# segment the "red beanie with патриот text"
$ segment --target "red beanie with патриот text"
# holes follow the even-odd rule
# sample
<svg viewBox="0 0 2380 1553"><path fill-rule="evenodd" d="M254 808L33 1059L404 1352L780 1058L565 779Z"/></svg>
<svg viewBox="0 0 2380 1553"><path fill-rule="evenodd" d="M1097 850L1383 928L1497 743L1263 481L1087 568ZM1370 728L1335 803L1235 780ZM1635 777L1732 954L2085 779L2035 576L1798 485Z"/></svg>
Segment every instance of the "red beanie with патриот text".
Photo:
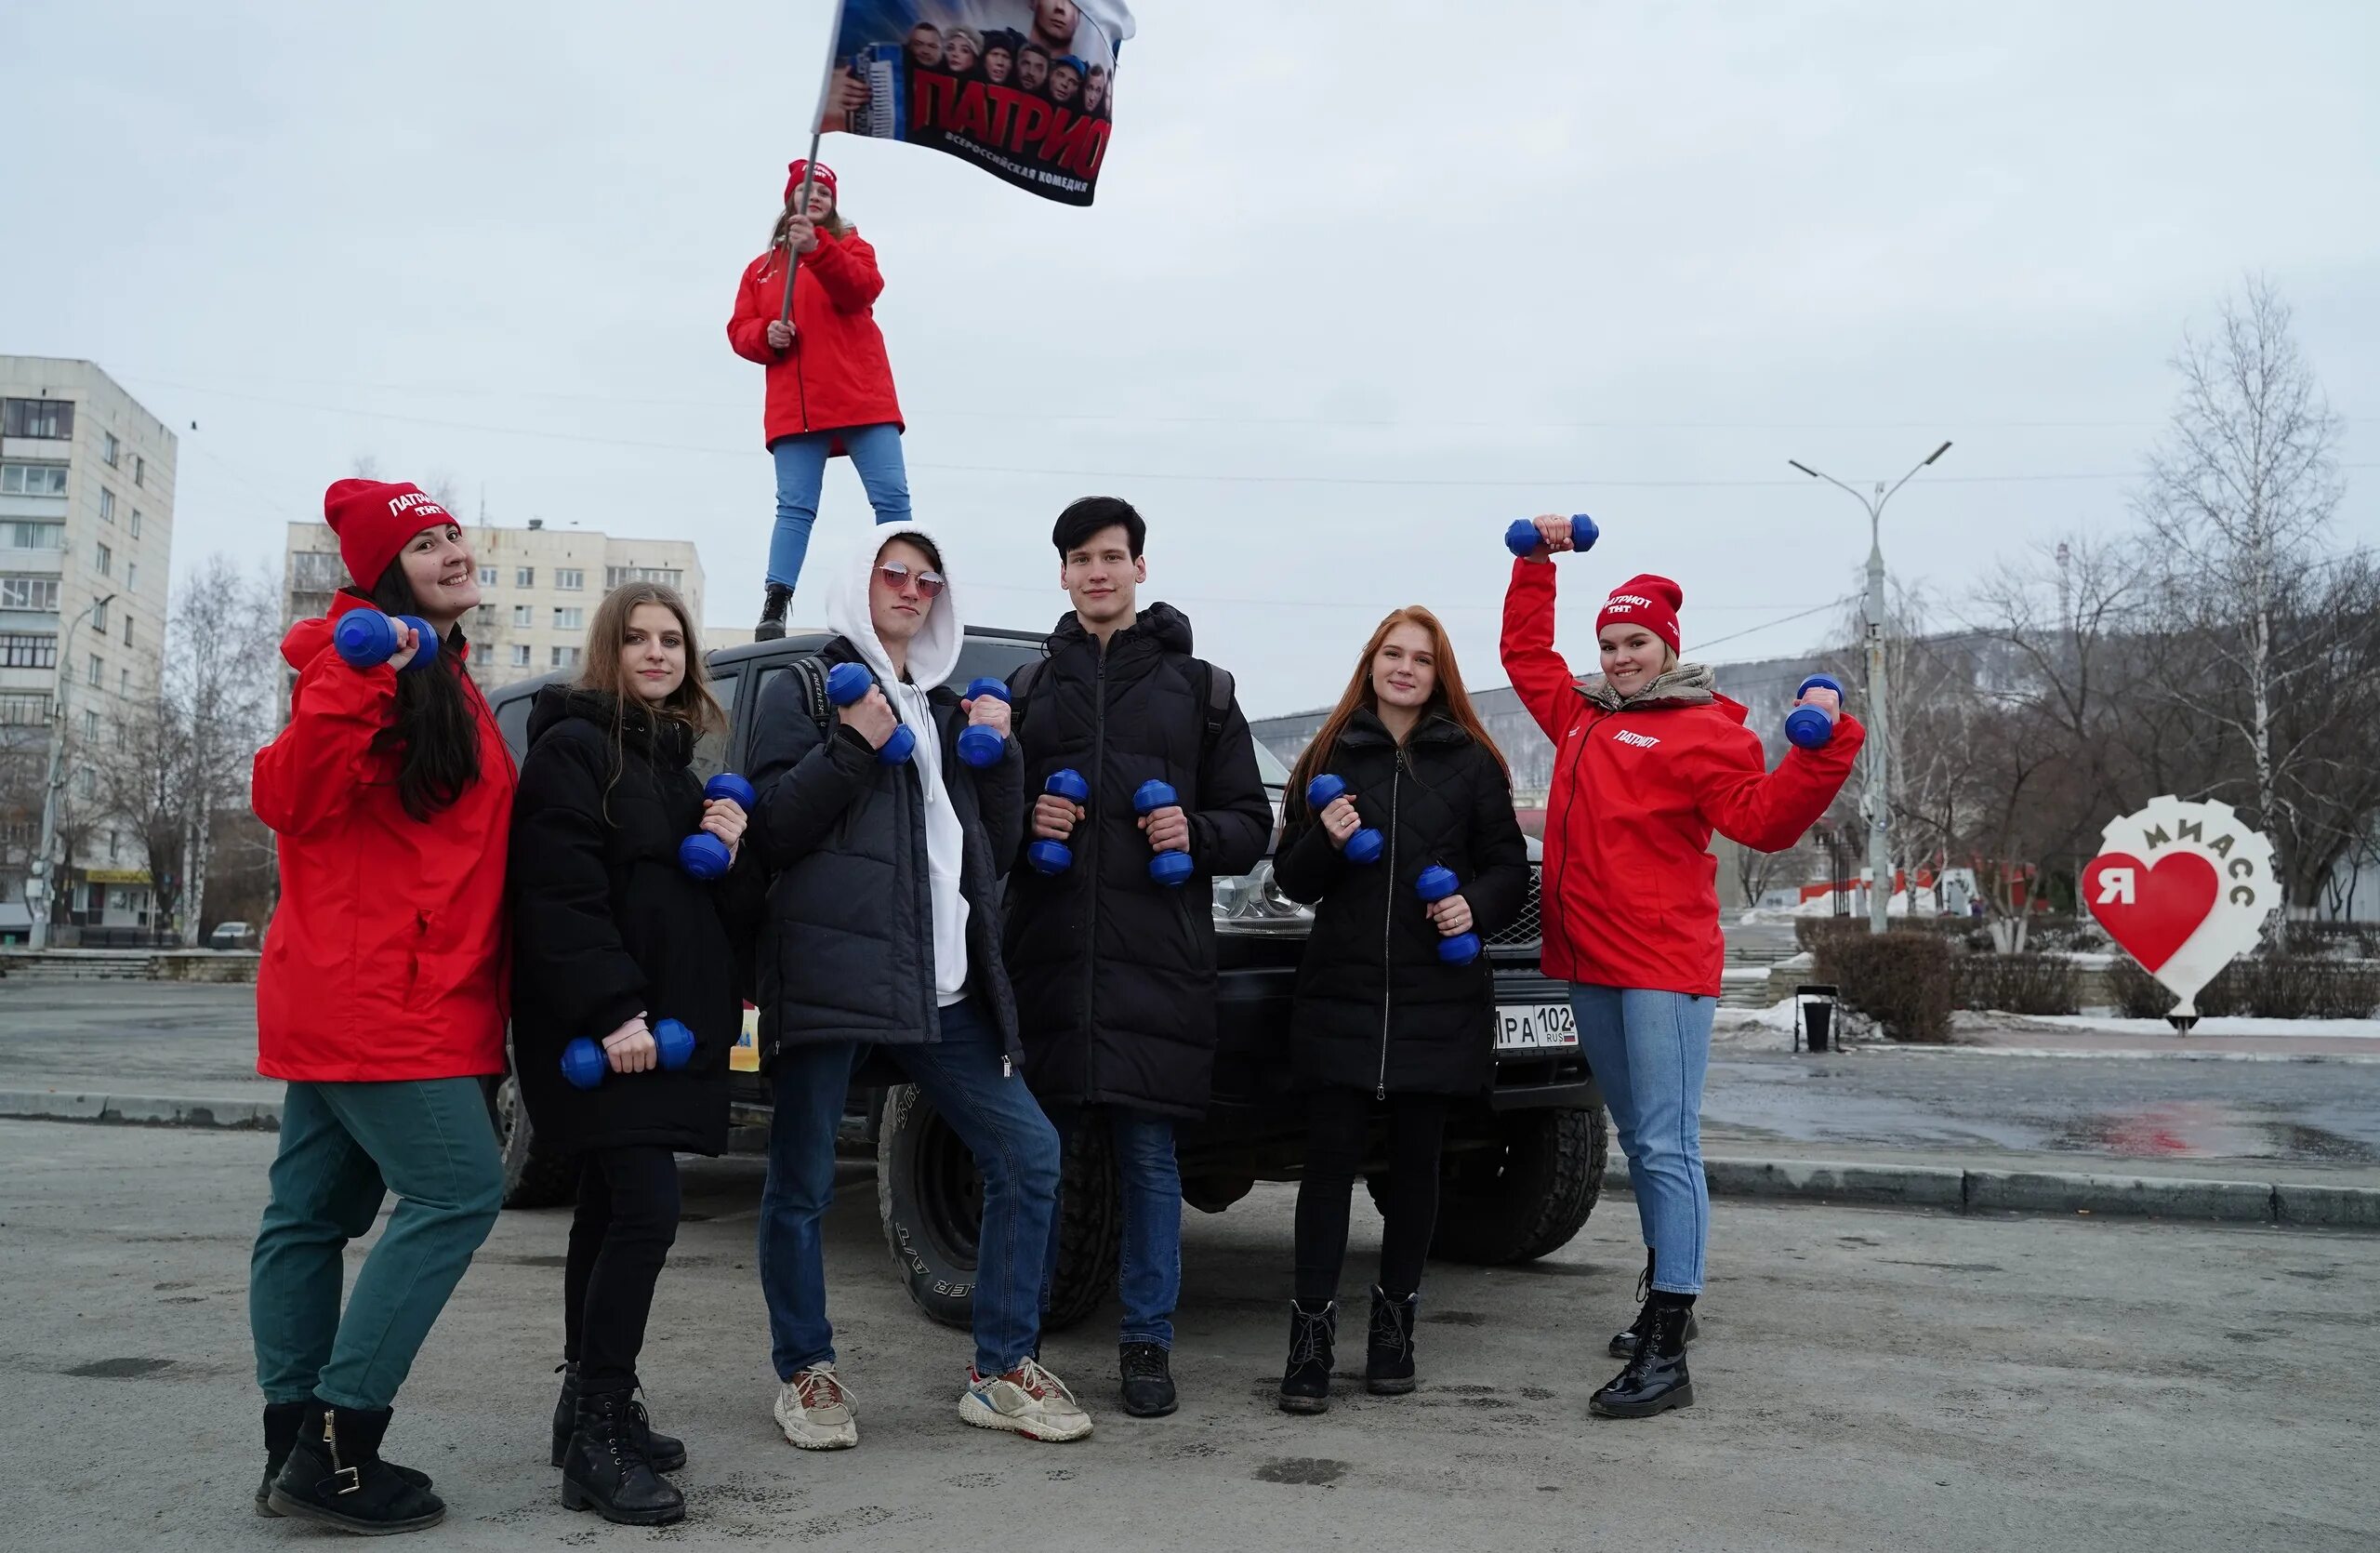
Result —
<svg viewBox="0 0 2380 1553"><path fill-rule="evenodd" d="M1598 638L1607 626L1618 623L1640 626L1660 639L1673 654L1680 652L1680 629L1677 612L1683 602L1682 589L1671 579L1652 574L1641 574L1615 589L1597 616L1595 626Z"/></svg>
<svg viewBox="0 0 2380 1553"><path fill-rule="evenodd" d="M412 538L424 530L457 523L445 509L412 483L390 483L351 478L335 482L326 489L324 500L324 521L338 538L341 557L357 587L368 593Z"/></svg>

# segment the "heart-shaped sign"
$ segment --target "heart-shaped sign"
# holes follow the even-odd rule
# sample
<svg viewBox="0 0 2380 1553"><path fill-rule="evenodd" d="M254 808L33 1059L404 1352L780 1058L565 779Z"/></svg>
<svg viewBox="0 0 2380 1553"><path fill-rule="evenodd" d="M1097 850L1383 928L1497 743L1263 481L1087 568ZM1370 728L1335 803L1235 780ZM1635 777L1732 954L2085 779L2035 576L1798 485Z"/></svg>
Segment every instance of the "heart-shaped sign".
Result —
<svg viewBox="0 0 2380 1553"><path fill-rule="evenodd" d="M2187 802L2170 795L2155 799L2140 812L2110 822L2103 832L2103 850L2082 872L2084 904L2120 946L2179 999L2167 1019L2184 1032L2196 1023L2195 997L2228 962L2256 945L2265 921L2281 899L2272 875L2272 849L2267 839L2242 825L2228 805L2218 802Z"/></svg>
<svg viewBox="0 0 2380 1553"><path fill-rule="evenodd" d="M2083 888L2093 914L2115 940L2147 971L2157 973L2202 925L2217 903L2221 883L2215 864L2197 852L2169 852L2149 864L2126 852L2105 852L2083 869Z"/></svg>

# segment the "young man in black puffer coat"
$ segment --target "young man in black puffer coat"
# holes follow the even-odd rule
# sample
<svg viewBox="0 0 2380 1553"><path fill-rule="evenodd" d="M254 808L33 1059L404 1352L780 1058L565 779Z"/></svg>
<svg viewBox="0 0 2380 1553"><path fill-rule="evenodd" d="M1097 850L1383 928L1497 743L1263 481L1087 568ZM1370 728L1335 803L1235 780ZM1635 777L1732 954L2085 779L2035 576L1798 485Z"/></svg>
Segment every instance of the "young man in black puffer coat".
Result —
<svg viewBox="0 0 2380 1553"><path fill-rule="evenodd" d="M1051 633L1046 658L1011 680L1028 791L1037 794L1026 840L1065 843L1071 864L1046 874L1022 857L1012 875L1005 949L1015 986L1032 1088L1064 1134L1087 1120L1111 1130L1124 1204L1120 1366L1125 1411L1138 1417L1168 1414L1177 1406L1169 1357L1180 1282L1180 1188L1174 1125L1207 1112L1215 1044L1212 879L1250 871L1266 852L1274 819L1247 725L1224 672L1194 657L1189 621L1166 604L1136 611L1138 584L1145 580L1144 520L1119 498L1084 498L1061 513L1052 535L1074 608ZM1087 805L1047 793L1048 779L1062 770L1077 771L1090 789ZM1151 860L1162 852L1187 852L1187 880L1170 885L1152 876ZM1135 793L1152 779L1170 785L1177 801L1137 814ZM1059 1244L1053 1222L1048 1275L1054 1280Z"/></svg>

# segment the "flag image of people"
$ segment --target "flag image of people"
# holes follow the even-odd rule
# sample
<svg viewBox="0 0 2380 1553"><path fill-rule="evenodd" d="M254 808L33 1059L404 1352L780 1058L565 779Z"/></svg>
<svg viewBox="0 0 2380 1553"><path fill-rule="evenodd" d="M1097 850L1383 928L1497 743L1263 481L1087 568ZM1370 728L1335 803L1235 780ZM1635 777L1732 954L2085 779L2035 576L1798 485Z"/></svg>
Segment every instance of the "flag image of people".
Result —
<svg viewBox="0 0 2380 1553"><path fill-rule="evenodd" d="M933 147L974 164L1012 184L1064 204L1091 206L1109 145L1117 86L1117 52L1135 26L1122 0L844 0L816 128Z"/></svg>

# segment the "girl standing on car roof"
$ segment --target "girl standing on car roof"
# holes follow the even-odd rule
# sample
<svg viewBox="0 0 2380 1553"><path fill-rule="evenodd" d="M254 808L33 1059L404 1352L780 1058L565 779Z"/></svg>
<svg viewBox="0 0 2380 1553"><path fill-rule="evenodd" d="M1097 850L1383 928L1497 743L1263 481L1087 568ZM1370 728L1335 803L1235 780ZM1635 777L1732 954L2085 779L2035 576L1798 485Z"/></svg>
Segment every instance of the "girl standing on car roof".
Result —
<svg viewBox="0 0 2380 1553"><path fill-rule="evenodd" d="M1310 1414L1327 1410L1350 1199L1376 1116L1387 1118L1390 1161L1379 1277L1372 1289L1365 1377L1373 1394L1403 1394L1414 1389L1414 1325L1420 1280L1435 1223L1444 1131L1450 1101L1484 1093L1491 1081L1495 1017L1492 970L1484 953L1461 964L1441 959L1439 945L1463 934L1490 934L1510 923L1524 905L1529 874L1505 763L1473 710L1443 626L1418 604L1393 612L1371 633L1342 697L1293 770L1274 878L1290 898L1317 905L1300 971L1292 1030L1293 1064L1308 1093L1310 1129L1296 1219L1296 1270L1289 1359L1278 1398L1284 1411ZM1425 905L1415 883L1432 866L1452 869L1461 892ZM1306 801L1307 783L1327 774L1350 790L1314 812Z"/></svg>
<svg viewBox="0 0 2380 1553"><path fill-rule="evenodd" d="M639 1359L656 1281L680 1220L677 1153L721 1154L728 1136L728 1051L741 1032L740 954L757 925L762 883L739 846L747 816L733 800L707 800L691 763L698 738L725 725L709 687L686 604L668 587L634 582L613 590L594 614L577 683L536 692L512 822L510 867L514 888L514 1066L536 1134L559 1153L583 1155L564 1279L564 1382L552 1424L553 1464L562 1468L562 1502L628 1524L665 1524L683 1518L683 1496L660 1475L684 1467L683 1443L652 1431L636 1392ZM700 832L725 843L732 866L722 877L700 879L681 864L681 843ZM566 1046L581 1037L599 1042L603 1069L593 1087L576 1088L561 1070ZM694 1038L693 1056L675 1071L659 1069L656 1031L668 1019L684 1024Z"/></svg>
<svg viewBox="0 0 2380 1553"><path fill-rule="evenodd" d="M276 837L281 899L266 937L258 987L258 1072L288 1082L268 1203L252 1254L249 1300L268 1458L256 1508L374 1534L420 1530L443 1518L427 1476L379 1458L394 1400L422 1343L497 1215L503 1175L480 1081L502 1071L507 994L504 855L514 783L510 757L465 662L469 649L456 626L479 603L476 562L456 519L415 485L354 479L329 486L324 511L353 585L335 594L327 617L297 622L282 645L296 678L287 726L255 758L251 804ZM367 610L419 617L431 632L401 626L392 657L359 668L333 645L337 622ZM399 1201L341 1311L342 1248L369 1232L388 1191Z"/></svg>
<svg viewBox="0 0 2380 1553"><path fill-rule="evenodd" d="M1700 1098L1725 956L1710 839L1714 830L1759 851L1792 847L1832 803L1849 774L1865 732L1824 688L1805 697L1835 719L1832 739L1816 748L1793 747L1773 772L1740 705L1716 694L1709 667L1679 662L1681 589L1668 578L1644 574L1621 585L1602 606L1596 623L1603 678L1581 685L1554 648L1555 553L1575 550L1569 518L1537 517L1540 545L1514 564L1505 604L1501 653L1515 691L1555 747L1543 857L1541 961L1545 975L1569 980L1579 1038L1627 1153L1647 1256L1645 1301L1633 1323L1608 1346L1628 1365L1591 1399L1590 1411L1604 1417L1644 1417L1694 1401L1685 1354L1704 1275L1710 1208L1699 1142Z"/></svg>

